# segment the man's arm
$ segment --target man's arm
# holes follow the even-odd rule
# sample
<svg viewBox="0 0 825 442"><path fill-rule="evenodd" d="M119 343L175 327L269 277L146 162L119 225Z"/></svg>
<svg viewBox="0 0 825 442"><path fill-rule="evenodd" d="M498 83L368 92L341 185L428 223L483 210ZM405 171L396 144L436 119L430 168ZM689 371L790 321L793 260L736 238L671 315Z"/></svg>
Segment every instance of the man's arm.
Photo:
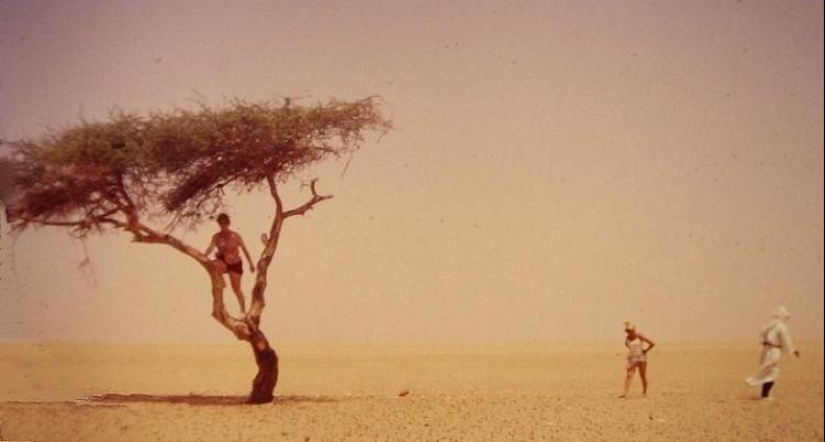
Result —
<svg viewBox="0 0 825 442"><path fill-rule="evenodd" d="M213 236L208 247L204 253L207 257L210 255L215 248L216 241L216 237L214 234Z"/></svg>

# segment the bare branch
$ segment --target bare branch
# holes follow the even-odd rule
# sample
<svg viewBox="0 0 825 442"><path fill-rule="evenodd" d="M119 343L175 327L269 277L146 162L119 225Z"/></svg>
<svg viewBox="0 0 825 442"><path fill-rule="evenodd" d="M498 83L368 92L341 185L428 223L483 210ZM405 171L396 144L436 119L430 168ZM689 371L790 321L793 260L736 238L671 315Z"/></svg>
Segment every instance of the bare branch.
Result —
<svg viewBox="0 0 825 442"><path fill-rule="evenodd" d="M280 218L283 213L283 203L281 198L277 189L277 185L275 179L273 175L268 175L266 178L269 187L270 193L275 203L276 207L276 218Z"/></svg>
<svg viewBox="0 0 825 442"><path fill-rule="evenodd" d="M126 229L133 234L135 242L151 244L166 244L194 259L204 267L208 269L211 267L209 259L202 252L170 234L161 233L135 220L129 223Z"/></svg>
<svg viewBox="0 0 825 442"><path fill-rule="evenodd" d="M310 184L312 194L312 198L308 201L302 205L298 207L288 211L284 212L284 218L286 218L298 215L304 215L308 211L313 209L315 205L323 201L333 198L333 195L319 195L316 190L316 185L317 179L313 179Z"/></svg>

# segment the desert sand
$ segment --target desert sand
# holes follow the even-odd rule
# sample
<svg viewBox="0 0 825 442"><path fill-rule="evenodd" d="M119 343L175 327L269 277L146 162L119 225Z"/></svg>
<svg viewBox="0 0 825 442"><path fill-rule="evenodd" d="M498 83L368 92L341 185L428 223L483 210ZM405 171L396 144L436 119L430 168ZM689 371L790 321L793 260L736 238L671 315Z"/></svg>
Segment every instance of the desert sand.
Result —
<svg viewBox="0 0 825 442"><path fill-rule="evenodd" d="M757 400L758 390L744 385L743 378L755 370L759 347L751 343L690 344L660 343L651 353L649 365L651 391L644 399L637 378L629 399L619 399L623 379L624 351L620 336L616 343L584 344L417 345L395 344L286 344L278 346L281 374L275 403L254 406L242 404L255 370L250 351L240 343L221 345L123 345L0 343L0 436L3 440L70 441L483 441L796 441L823 441L823 342L798 342L803 358L786 358L771 402Z"/></svg>

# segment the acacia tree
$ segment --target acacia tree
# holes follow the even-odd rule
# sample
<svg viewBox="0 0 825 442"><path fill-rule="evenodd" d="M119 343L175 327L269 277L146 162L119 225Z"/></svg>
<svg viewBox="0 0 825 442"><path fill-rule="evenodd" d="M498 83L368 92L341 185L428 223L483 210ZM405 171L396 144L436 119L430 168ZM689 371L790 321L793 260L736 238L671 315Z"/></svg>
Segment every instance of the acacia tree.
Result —
<svg viewBox="0 0 825 442"><path fill-rule="evenodd" d="M392 123L381 115L375 96L351 102L332 101L311 106L295 106L287 99L283 105L234 101L228 107L216 110L204 105L197 111L178 110L142 116L115 111L106 122L82 122L61 130L51 130L38 140L19 140L8 159L14 168L14 186L8 210L14 229L37 225L60 227L81 238L110 231L128 232L136 243L165 245L193 259L206 273L211 282L212 316L237 337L251 345L258 369L248 401L252 403L271 402L278 377L278 356L259 327L264 308L268 269L277 250L283 224L288 219L301 215L333 196L319 194L312 179L308 200L295 207L285 207L279 192L279 186L310 165L335 157L348 156L363 145L365 132L386 133ZM263 188L268 189L274 214L267 234L262 235L263 249L257 262L250 307L245 318L232 317L223 304L224 279L207 255L170 233L179 228L191 230L223 208L228 191L251 192Z"/></svg>

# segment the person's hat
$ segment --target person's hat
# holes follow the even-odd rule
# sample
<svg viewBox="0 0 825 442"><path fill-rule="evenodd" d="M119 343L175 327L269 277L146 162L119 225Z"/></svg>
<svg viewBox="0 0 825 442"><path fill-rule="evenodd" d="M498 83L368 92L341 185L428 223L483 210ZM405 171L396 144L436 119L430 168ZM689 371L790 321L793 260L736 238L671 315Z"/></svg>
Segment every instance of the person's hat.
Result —
<svg viewBox="0 0 825 442"><path fill-rule="evenodd" d="M777 319L787 319L790 317L790 313L784 305L780 305L773 310L772 316Z"/></svg>

